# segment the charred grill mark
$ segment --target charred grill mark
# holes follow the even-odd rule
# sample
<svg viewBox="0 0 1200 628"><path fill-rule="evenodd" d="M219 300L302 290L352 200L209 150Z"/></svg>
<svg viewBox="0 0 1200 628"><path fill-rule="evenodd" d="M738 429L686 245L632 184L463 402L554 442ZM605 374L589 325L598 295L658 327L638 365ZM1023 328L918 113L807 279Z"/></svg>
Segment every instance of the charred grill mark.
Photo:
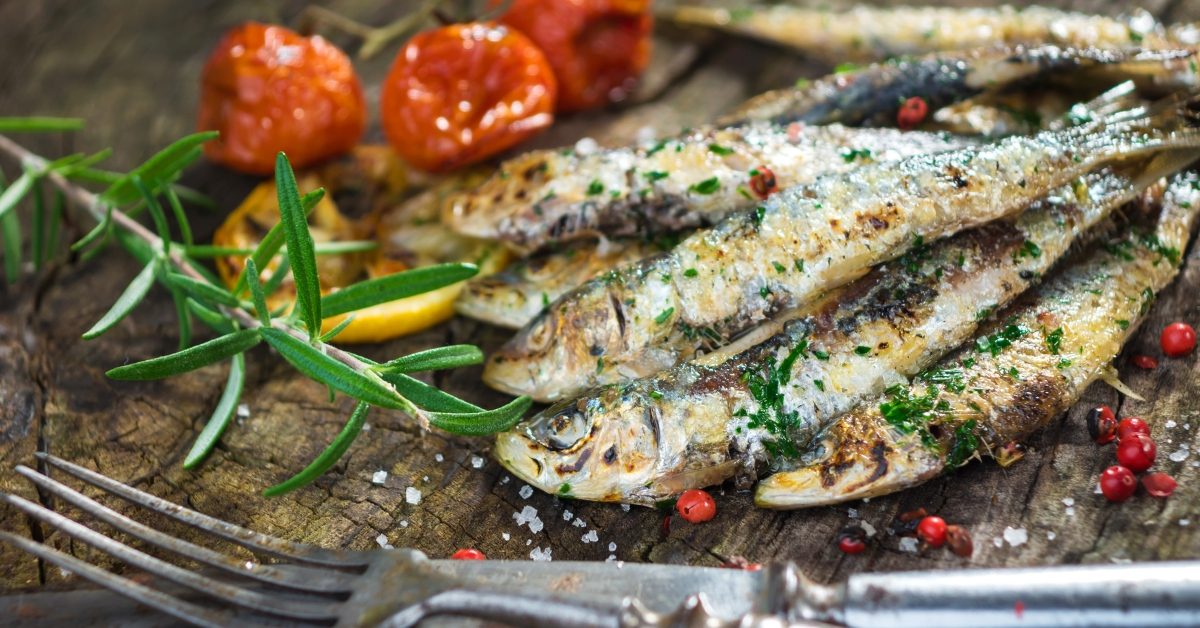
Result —
<svg viewBox="0 0 1200 628"><path fill-rule="evenodd" d="M624 311L624 305L616 294L609 292L610 301L618 327L619 337L624 338L626 333L626 325L627 323ZM592 355L600 355L595 353Z"/></svg>
<svg viewBox="0 0 1200 628"><path fill-rule="evenodd" d="M990 444L994 447L998 447L1009 441L1020 438L1040 427L1043 423L1061 412L1069 395L1066 379L1062 376L1056 377L1038 373L1016 383L1008 404L999 410L988 423L998 441Z"/></svg>
<svg viewBox="0 0 1200 628"><path fill-rule="evenodd" d="M586 463L593 452L593 448L587 447L581 451L575 462L571 464L561 464L556 466L556 471L563 475L578 472Z"/></svg>

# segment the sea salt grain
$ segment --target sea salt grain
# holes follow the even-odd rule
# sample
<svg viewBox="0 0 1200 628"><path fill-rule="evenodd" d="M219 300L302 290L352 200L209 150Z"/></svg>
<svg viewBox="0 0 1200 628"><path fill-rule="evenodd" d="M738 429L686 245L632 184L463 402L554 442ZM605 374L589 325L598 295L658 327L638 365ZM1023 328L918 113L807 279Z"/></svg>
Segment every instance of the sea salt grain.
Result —
<svg viewBox="0 0 1200 628"><path fill-rule="evenodd" d="M419 504L422 498L422 494L420 490L414 487L407 487L405 493L405 501L409 504L415 505Z"/></svg>
<svg viewBox="0 0 1200 628"><path fill-rule="evenodd" d="M624 503L620 505L623 512L630 512L631 508L629 504Z"/></svg>
<svg viewBox="0 0 1200 628"><path fill-rule="evenodd" d="M615 552L617 548L617 544L614 542L610 542L608 546L608 551L613 552Z"/></svg>
<svg viewBox="0 0 1200 628"><path fill-rule="evenodd" d="M998 548L1003 547L1004 541L999 537L993 537L992 542L994 546Z"/></svg>
<svg viewBox="0 0 1200 628"><path fill-rule="evenodd" d="M387 536L381 533L377 536L375 540L380 547L386 549L392 549L393 547L388 541Z"/></svg>
<svg viewBox="0 0 1200 628"><path fill-rule="evenodd" d="M914 537L902 537L899 542L899 549L902 551L914 554L918 552L918 540Z"/></svg>
<svg viewBox="0 0 1200 628"><path fill-rule="evenodd" d="M399 524L401 528L406 528L409 526L409 522L406 520L400 520Z"/></svg>
<svg viewBox="0 0 1200 628"><path fill-rule="evenodd" d="M586 544L594 543L598 541L598 533L594 530L590 530L581 537L581 541Z"/></svg>
<svg viewBox="0 0 1200 628"><path fill-rule="evenodd" d="M470 462L472 468L479 469L484 466L485 461L482 457L478 456L472 456Z"/></svg>
<svg viewBox="0 0 1200 628"><path fill-rule="evenodd" d="M1176 421L1173 420L1169 420L1165 422L1165 427L1169 428L1173 428L1177 425Z"/></svg>
<svg viewBox="0 0 1200 628"><path fill-rule="evenodd" d="M1055 540L1056 536L1057 536L1055 532L1049 530L1046 534L1048 540L1051 541Z"/></svg>
<svg viewBox="0 0 1200 628"><path fill-rule="evenodd" d="M847 508L849 519L857 519L859 515L858 510L854 508Z"/></svg>
<svg viewBox="0 0 1200 628"><path fill-rule="evenodd" d="M587 526L584 520L580 518L576 518L572 523L573 526L582 528Z"/></svg>
<svg viewBox="0 0 1200 628"><path fill-rule="evenodd" d="M1178 522L1181 527L1185 527L1189 525L1190 524L1190 520L1186 518L1181 518Z"/></svg>
<svg viewBox="0 0 1200 628"><path fill-rule="evenodd" d="M520 513L514 513L513 516L518 526L524 525L528 524L530 531L536 534L542 530L544 526L542 521L537 514L537 509L531 506L525 506Z"/></svg>
<svg viewBox="0 0 1200 628"><path fill-rule="evenodd" d="M1074 505L1076 501L1072 498L1070 497L1066 497L1062 499L1062 502L1065 506L1070 507Z"/></svg>
<svg viewBox="0 0 1200 628"><path fill-rule="evenodd" d="M869 523L865 521L861 521L860 524L862 528L866 533L868 538L875 536L877 532L876 528Z"/></svg>
<svg viewBox="0 0 1200 628"><path fill-rule="evenodd" d="M1028 535L1026 529L1022 528L1018 528L1006 527L1003 533L1004 540L1008 542L1011 546L1016 547L1025 544L1028 539Z"/></svg>
<svg viewBox="0 0 1200 628"><path fill-rule="evenodd" d="M562 514L564 521L570 521L575 516L572 512L568 510L564 510Z"/></svg>
<svg viewBox="0 0 1200 628"><path fill-rule="evenodd" d="M435 461L440 463L444 461L444 455L440 453L436 453L434 457Z"/></svg>
<svg viewBox="0 0 1200 628"><path fill-rule="evenodd" d="M247 404L238 404L236 412L237 416L241 418L248 418L250 415L250 410Z"/></svg>
<svg viewBox="0 0 1200 628"><path fill-rule="evenodd" d="M381 485L385 483L389 473L383 470L375 471L372 477L372 483L377 485Z"/></svg>
<svg viewBox="0 0 1200 628"><path fill-rule="evenodd" d="M518 492L519 496L523 499L529 499L533 493L533 489L528 485L523 485Z"/></svg>
<svg viewBox="0 0 1200 628"><path fill-rule="evenodd" d="M574 148L576 153L582 156L586 156L595 153L599 149L599 145L597 141L590 137L584 137L576 142Z"/></svg>
<svg viewBox="0 0 1200 628"><path fill-rule="evenodd" d="M615 554L611 554L606 558L606 562L614 562L618 559L617 558Z"/></svg>
<svg viewBox="0 0 1200 628"><path fill-rule="evenodd" d="M511 535L509 533L505 532L501 534L504 541L508 541L511 539Z"/></svg>
<svg viewBox="0 0 1200 628"><path fill-rule="evenodd" d="M534 561L547 562L552 561L552 548L548 547L544 549L539 547L531 551L529 555L530 559Z"/></svg>
<svg viewBox="0 0 1200 628"><path fill-rule="evenodd" d="M1185 460L1189 455L1189 451L1185 448L1181 448L1171 453L1168 457L1171 461L1176 462L1181 462Z"/></svg>

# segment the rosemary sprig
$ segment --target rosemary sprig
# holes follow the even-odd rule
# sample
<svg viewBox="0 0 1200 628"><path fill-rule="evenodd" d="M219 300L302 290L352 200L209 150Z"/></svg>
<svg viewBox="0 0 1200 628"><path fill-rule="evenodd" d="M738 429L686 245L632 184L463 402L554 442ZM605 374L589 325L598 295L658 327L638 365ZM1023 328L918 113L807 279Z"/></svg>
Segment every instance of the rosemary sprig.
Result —
<svg viewBox="0 0 1200 628"><path fill-rule="evenodd" d="M413 372L451 368L480 363L484 356L475 346L459 345L422 351L379 364L326 343L346 325L346 321L322 335L322 321L382 303L434 290L473 276L478 268L469 264L447 264L415 269L358 283L322 297L315 259L318 254L365 249L366 242L322 249L314 245L306 217L324 193L321 189L301 197L286 155L278 155L276 177L281 220L253 250L236 250L248 257L236 289L228 291L197 259L228 252L195 244L180 200L191 194L175 183L184 169L199 157L202 145L216 134L199 132L171 144L126 175L95 169L108 152L89 157L80 154L49 162L0 134L0 152L18 160L22 174L0 193L0 224L8 241L16 231L16 247L6 244L6 258L20 259L20 237L14 208L33 191L35 217L34 256L40 264L56 241L64 199L93 218L98 225L71 248L91 253L114 239L144 266L111 308L83 337L90 340L108 331L136 308L157 282L171 292L179 317L181 346L178 352L110 369L108 376L118 380L153 380L183 373L229 359L229 378L216 408L183 463L190 470L202 463L232 419L245 384L245 352L265 341L302 374L359 401L344 429L318 459L290 479L264 492L274 496L306 485L333 465L355 440L370 405L402 410L423 425L465 435L489 434L514 426L532 403L523 396L497 409L485 410L407 375ZM0 118L0 129L12 131L56 131L78 128L77 121L47 118ZM275 312L267 311L265 289L278 284L289 271L296 287L296 302ZM219 334L214 339L189 347L192 316ZM40 189L44 181L59 190L54 212L47 217ZM264 285L257 270L279 255L281 261ZM97 195L79 183L103 183L109 187ZM134 218L143 211L150 214L154 232ZM174 241L169 220L173 219L183 242ZM42 232L56 234L43 240Z"/></svg>

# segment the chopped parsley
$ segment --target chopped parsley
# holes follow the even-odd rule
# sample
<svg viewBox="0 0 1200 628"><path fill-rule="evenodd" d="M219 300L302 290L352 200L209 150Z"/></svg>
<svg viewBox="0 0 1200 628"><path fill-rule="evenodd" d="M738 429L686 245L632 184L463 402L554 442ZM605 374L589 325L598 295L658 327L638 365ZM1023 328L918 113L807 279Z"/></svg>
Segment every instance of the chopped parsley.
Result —
<svg viewBox="0 0 1200 628"><path fill-rule="evenodd" d="M711 194L717 191L720 187L720 183L718 178L714 176L694 184L688 188L690 191L705 195Z"/></svg>
<svg viewBox="0 0 1200 628"><path fill-rule="evenodd" d="M666 140L657 143L650 149L646 152L646 156L651 156L662 150L666 144Z"/></svg>
<svg viewBox="0 0 1200 628"><path fill-rule="evenodd" d="M1009 324L1000 330L990 335L977 338L975 342L976 349L982 353L989 353L993 356L995 356L1005 349L1011 346L1014 341L1028 334L1031 330L1019 324Z"/></svg>
<svg viewBox="0 0 1200 628"><path fill-rule="evenodd" d="M650 397L655 400L659 400L663 398L663 394L659 391L655 389L653 389L648 392Z"/></svg>
<svg viewBox="0 0 1200 628"><path fill-rule="evenodd" d="M669 173L665 171L648 171L643 173L643 175L648 181L653 182L661 180L667 178L669 175Z"/></svg>
<svg viewBox="0 0 1200 628"><path fill-rule="evenodd" d="M734 153L734 150L711 142L708 146L709 151L715 154L724 156Z"/></svg>
<svg viewBox="0 0 1200 628"><path fill-rule="evenodd" d="M603 193L605 187L601 181L597 180L592 180L589 185L586 191L588 196L594 196Z"/></svg>
<svg viewBox="0 0 1200 628"><path fill-rule="evenodd" d="M1126 319L1117 319L1115 322L1120 329L1125 330L1130 326L1130 321Z"/></svg>
<svg viewBox="0 0 1200 628"><path fill-rule="evenodd" d="M668 307L667 309L663 311L658 315L654 319L657 324L664 324L673 314L676 308L672 307Z"/></svg>
<svg viewBox="0 0 1200 628"><path fill-rule="evenodd" d="M562 496L566 496L570 495L571 489L571 485L568 483L563 483L558 489L557 493Z"/></svg>
<svg viewBox="0 0 1200 628"><path fill-rule="evenodd" d="M781 273L781 274L786 272L786 267L778 262L771 262L776 272Z"/></svg>
<svg viewBox="0 0 1200 628"><path fill-rule="evenodd" d="M823 381L819 379L814 379L813 382L814 385L819 391L824 392L825 390L825 386Z"/></svg>
<svg viewBox="0 0 1200 628"><path fill-rule="evenodd" d="M1072 365L1072 361L1066 358L1061 358L1057 364L1056 363L1056 368L1060 369L1064 369Z"/></svg>
<svg viewBox="0 0 1200 628"><path fill-rule="evenodd" d="M873 156L871 150L866 148L843 148L840 153L841 156L846 163L851 163L860 158L866 160L870 159Z"/></svg>
<svg viewBox="0 0 1200 628"><path fill-rule="evenodd" d="M699 273L698 273L697 269L693 268L688 268L683 273L685 277L692 278L697 277Z"/></svg>
<svg viewBox="0 0 1200 628"><path fill-rule="evenodd" d="M1037 244L1030 240L1026 239L1023 243L1019 250L1015 253L1014 258L1019 259L1023 257L1036 258L1040 257L1042 250Z"/></svg>
<svg viewBox="0 0 1200 628"><path fill-rule="evenodd" d="M1064 331L1062 327L1059 327L1046 334L1045 339L1045 343L1050 353L1057 355L1059 354Z"/></svg>
<svg viewBox="0 0 1200 628"><path fill-rule="evenodd" d="M812 354L818 359L824 361L828 361L831 355L827 352L815 349L813 349Z"/></svg>
<svg viewBox="0 0 1200 628"><path fill-rule="evenodd" d="M974 431L977 425L976 420L971 419L956 427L953 436L953 443L947 456L947 467L960 467L977 450L979 443Z"/></svg>
<svg viewBox="0 0 1200 628"><path fill-rule="evenodd" d="M762 206L757 206L754 210L751 217L753 224L757 226L761 224L765 216L766 208Z"/></svg>
<svg viewBox="0 0 1200 628"><path fill-rule="evenodd" d="M867 346L860 345L855 347L853 351L856 355L863 356L870 354L872 350L871 347Z"/></svg>
<svg viewBox="0 0 1200 628"><path fill-rule="evenodd" d="M761 368L744 372L741 377L754 399L758 402L760 408L748 419L747 426L752 429L764 428L772 437L764 440L764 445L772 455L794 459L800 455L792 434L803 426L798 411L784 412L784 396L782 390L791 380L791 372L796 361L805 354L808 344L806 338L799 341L776 368L776 357L769 354ZM747 411L743 408L735 412L735 416L747 416Z"/></svg>
<svg viewBox="0 0 1200 628"><path fill-rule="evenodd" d="M803 272L805 267L804 260L802 259L795 259L794 262L795 269L799 272Z"/></svg>

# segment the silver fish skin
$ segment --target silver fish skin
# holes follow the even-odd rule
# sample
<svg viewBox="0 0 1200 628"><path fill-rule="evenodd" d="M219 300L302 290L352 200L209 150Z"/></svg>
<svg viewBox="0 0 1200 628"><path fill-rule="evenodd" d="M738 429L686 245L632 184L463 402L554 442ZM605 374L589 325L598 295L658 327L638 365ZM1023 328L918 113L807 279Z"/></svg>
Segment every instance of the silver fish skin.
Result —
<svg viewBox="0 0 1200 628"><path fill-rule="evenodd" d="M489 358L483 374L484 381L497 389L546 401L572 397L592 387L647 376L691 358L705 337L721 344L776 313L802 306L826 291L864 275L870 267L900 255L919 237L929 241L1018 212L1057 188L1110 161L1139 157L1159 149L1195 145L1199 132L1182 128L1175 106L1168 111L1114 123L1101 119L1077 129L1006 139L987 146L909 158L896 163L867 165L849 174L826 177L772 196L760 209L732 215L714 228L691 235L667 254L601 275L559 299Z"/></svg>
<svg viewBox="0 0 1200 628"><path fill-rule="evenodd" d="M455 310L462 315L502 327L517 329L528 323L552 302L593 277L622 265L633 263L664 251L659 243L633 239L598 242L583 242L566 249L541 254L517 261L498 273L477 278L468 282L455 302Z"/></svg>
<svg viewBox="0 0 1200 628"><path fill-rule="evenodd" d="M911 377L969 338L988 313L1012 300L1045 273L1078 240L1153 180L1138 168L1119 173L1104 171L1089 176L1039 202L1011 222L1001 221L963 232L929 246L917 246L901 258L875 268L859 280L798 311L730 346L647 378L599 389L552 407L497 438L494 454L511 472L537 488L582 499L650 505L686 490L719 483L731 477L752 481L764 470L787 465L824 426L856 405ZM739 346L767 338L743 350Z"/></svg>
<svg viewBox="0 0 1200 628"><path fill-rule="evenodd" d="M604 149L587 155L553 150L533 151L505 162L493 176L474 191L460 195L447 205L444 222L463 235L499 240L515 250L527 252L552 244L587 237L641 237L711 225L730 212L755 207L769 192L756 192L751 180L758 172L774 178L777 190L806 183L823 174L849 171L863 164L952 149L979 142L942 133L904 132L892 129L856 129L834 124L822 127L794 124L759 123L733 128L700 128L652 146Z"/></svg>
<svg viewBox="0 0 1200 628"><path fill-rule="evenodd" d="M1104 246L1094 247L1089 255L1065 269L1033 294L1030 300L1003 314L1000 322L930 371L933 375L889 389L882 397L840 418L821 439L813 462L796 470L778 473L763 480L756 489L755 504L769 508L788 509L824 505L891 493L914 486L981 455L989 455L1047 425L1078 400L1084 389L1104 373L1150 308L1154 295L1174 278L1200 209L1199 179L1190 173L1174 178L1167 191L1159 221L1148 234L1133 234Z"/></svg>
<svg viewBox="0 0 1200 628"><path fill-rule="evenodd" d="M1155 49L1178 47L1190 42L1163 28L1150 13L1140 10L1126 16L1115 18L1034 6L1018 8L1007 6L983 8L916 7L909 6L887 7L856 6L843 11L782 5L737 10L700 6L678 6L663 12L665 18L686 25L710 27L782 45L812 56L839 62L848 60L867 61L942 51L966 50L999 44L1052 45L1081 48L1119 48L1133 46Z"/></svg>
<svg viewBox="0 0 1200 628"><path fill-rule="evenodd" d="M1069 76L1085 70L1104 71L1103 79L1111 83L1137 76L1192 88L1197 83L1195 75L1181 74L1181 66L1194 58L1195 51L1183 48L1151 51L1128 49L1063 48L1048 45L1033 47L1006 47L977 49L960 52L939 52L917 58L902 58L832 75L797 86L766 92L748 100L733 111L717 120L718 127L763 120L823 124L836 121L842 124L884 126L895 124L898 110L908 97L919 95L933 111L976 95L1037 78Z"/></svg>

